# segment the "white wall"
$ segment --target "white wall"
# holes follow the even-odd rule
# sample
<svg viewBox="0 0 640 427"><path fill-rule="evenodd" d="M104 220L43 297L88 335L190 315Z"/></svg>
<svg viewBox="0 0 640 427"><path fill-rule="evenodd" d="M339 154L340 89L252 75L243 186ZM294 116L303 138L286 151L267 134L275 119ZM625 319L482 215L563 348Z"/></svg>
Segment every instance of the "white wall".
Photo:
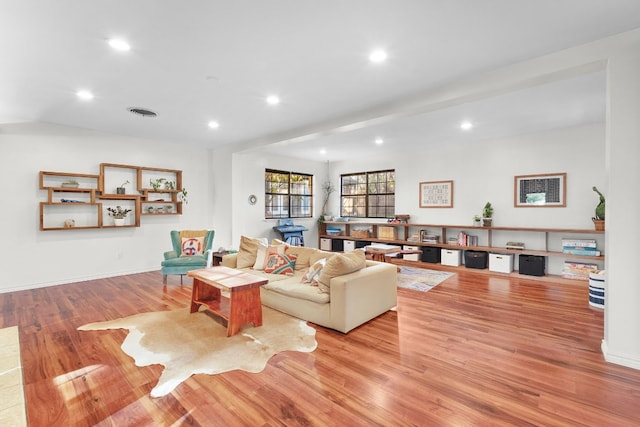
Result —
<svg viewBox="0 0 640 427"><path fill-rule="evenodd" d="M490 201L494 207L494 225L501 226L575 228L594 228L591 219L599 199L592 189L593 185L605 188L606 174L604 161L605 149L605 124L594 124L587 126L568 128L495 140L462 144L444 145L433 144L422 148L417 148L410 153L399 152L389 155L359 158L331 164L331 170L334 181L339 186L339 174L384 169L396 169L396 214L411 214L411 222L443 224L470 225L474 214L481 214L485 202ZM514 208L514 175L567 172L567 208ZM454 208L419 208L419 182L454 180ZM335 192L331 200L331 207L335 214L339 215L339 192Z"/></svg>
<svg viewBox="0 0 640 427"><path fill-rule="evenodd" d="M209 158L207 150L118 136L68 127L26 123L2 126L0 136L0 170L6 191L0 211L0 218L4 224L0 258L1 265L0 292L10 291L159 269L164 251L171 250L169 231L175 229L211 227L211 197L208 191ZM39 202L47 200L46 190L39 190L38 177L39 170L93 174L99 174L99 163L113 163L166 168L183 170L183 185L189 192L189 204L183 207L183 216L142 216L140 228L39 231Z"/></svg>

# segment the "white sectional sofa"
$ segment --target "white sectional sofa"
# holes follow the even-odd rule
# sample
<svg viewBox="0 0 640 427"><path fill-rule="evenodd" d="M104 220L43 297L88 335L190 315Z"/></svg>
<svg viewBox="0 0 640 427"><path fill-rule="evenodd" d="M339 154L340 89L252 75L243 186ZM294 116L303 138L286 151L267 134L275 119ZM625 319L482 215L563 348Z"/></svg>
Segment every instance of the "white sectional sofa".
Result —
<svg viewBox="0 0 640 427"><path fill-rule="evenodd" d="M386 263L364 260L363 253L361 264L356 254L339 254L306 247L288 246L284 247L284 254L296 255L295 270L287 275L266 273L258 268L254 268L256 259L260 256L257 247L251 247L257 240L242 237L239 253L225 255L222 260L222 266L234 268L267 278L270 282L261 288L261 296L262 304L301 319L345 333L395 307L397 303L397 267ZM326 267L322 270L320 287L302 281L309 267L321 259L327 259ZM344 274L340 274L343 269L352 270L354 265L362 268ZM331 257L340 257L335 259L331 261Z"/></svg>

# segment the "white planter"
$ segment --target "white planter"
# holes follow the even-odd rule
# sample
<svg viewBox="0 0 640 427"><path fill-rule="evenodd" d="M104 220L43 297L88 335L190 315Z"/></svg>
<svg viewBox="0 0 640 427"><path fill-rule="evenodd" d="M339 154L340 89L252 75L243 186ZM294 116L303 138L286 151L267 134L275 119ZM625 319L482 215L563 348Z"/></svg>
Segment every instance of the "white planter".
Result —
<svg viewBox="0 0 640 427"><path fill-rule="evenodd" d="M125 218L114 218L114 225L117 226L121 226L125 225Z"/></svg>

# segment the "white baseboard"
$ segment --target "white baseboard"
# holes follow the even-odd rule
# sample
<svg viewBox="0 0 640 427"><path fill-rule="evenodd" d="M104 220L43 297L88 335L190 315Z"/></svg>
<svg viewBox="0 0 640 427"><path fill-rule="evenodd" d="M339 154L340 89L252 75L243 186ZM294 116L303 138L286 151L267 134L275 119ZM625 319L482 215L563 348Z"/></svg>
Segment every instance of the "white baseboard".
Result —
<svg viewBox="0 0 640 427"><path fill-rule="evenodd" d="M640 370L640 359L631 355L621 354L616 354L609 351L607 343L603 338L601 345L601 349L605 359L608 362L635 369Z"/></svg>

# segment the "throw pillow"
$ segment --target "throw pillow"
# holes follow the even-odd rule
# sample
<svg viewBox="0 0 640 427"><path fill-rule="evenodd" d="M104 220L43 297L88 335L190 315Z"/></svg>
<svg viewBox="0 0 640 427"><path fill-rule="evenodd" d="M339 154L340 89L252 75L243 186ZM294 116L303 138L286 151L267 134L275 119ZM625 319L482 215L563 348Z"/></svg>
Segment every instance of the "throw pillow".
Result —
<svg viewBox="0 0 640 427"><path fill-rule="evenodd" d="M304 276L302 278L302 283L309 283L315 286L319 285L318 284L318 280L323 268L326 263L326 257L317 261L312 265L308 269Z"/></svg>
<svg viewBox="0 0 640 427"><path fill-rule="evenodd" d="M237 257L237 268L245 268L253 266L255 263L257 255L258 245L261 243L267 246L268 242L266 238L252 238L244 236L241 236L241 240L239 249Z"/></svg>
<svg viewBox="0 0 640 427"><path fill-rule="evenodd" d="M344 254L337 253L328 259L320 275L318 283L321 292L329 293L330 281L333 277L340 276L360 270L366 266L366 262L365 253L362 251L355 251Z"/></svg>
<svg viewBox="0 0 640 427"><path fill-rule="evenodd" d="M305 270L311 265L310 258L311 254L316 251L315 249L301 246L287 246L285 252L287 254L291 254L296 256L297 258L295 269L298 270Z"/></svg>
<svg viewBox="0 0 640 427"><path fill-rule="evenodd" d="M256 260L252 268L259 271L264 270L265 265L267 260L270 255L275 253L284 254L285 252L285 245L275 245L267 246L262 243L259 243L257 251Z"/></svg>
<svg viewBox="0 0 640 427"><path fill-rule="evenodd" d="M265 273L293 275L295 266L296 258L294 255L291 255L275 253L269 256L265 265L264 270Z"/></svg>
<svg viewBox="0 0 640 427"><path fill-rule="evenodd" d="M181 256L190 256L203 255L203 251L204 239L203 237L192 237L190 238L182 238L181 245Z"/></svg>

